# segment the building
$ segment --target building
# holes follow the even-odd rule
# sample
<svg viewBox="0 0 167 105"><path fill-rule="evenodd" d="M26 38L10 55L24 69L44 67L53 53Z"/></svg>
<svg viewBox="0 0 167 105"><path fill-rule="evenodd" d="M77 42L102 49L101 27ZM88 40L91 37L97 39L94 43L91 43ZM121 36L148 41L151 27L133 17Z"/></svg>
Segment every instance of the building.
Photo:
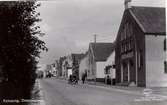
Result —
<svg viewBox="0 0 167 105"><path fill-rule="evenodd" d="M79 78L81 81L82 78L82 76L85 72L86 74L89 68L89 64L88 60L89 62L88 57L88 52L86 52L84 56L81 60L79 66Z"/></svg>
<svg viewBox="0 0 167 105"><path fill-rule="evenodd" d="M116 41L115 55L116 71L116 82L121 85L128 85L126 86L133 84L136 86L149 87L162 87L167 86L167 77L166 56L166 29L165 22L166 24L165 15L165 8L155 7L149 7L129 6L130 2L129 1L124 3L126 8L123 15L122 19L117 36Z"/></svg>
<svg viewBox="0 0 167 105"><path fill-rule="evenodd" d="M58 77L58 73L57 64L55 61L52 65L51 63L52 68L51 73L53 77Z"/></svg>
<svg viewBox="0 0 167 105"><path fill-rule="evenodd" d="M75 53L71 54L67 56L66 55L66 60L65 58L62 64L62 69L63 77L67 79L70 75L75 75L79 80L79 66L80 62L84 55L85 54L73 54Z"/></svg>
<svg viewBox="0 0 167 105"><path fill-rule="evenodd" d="M64 79L68 78L68 69L69 65L67 59L67 57L65 57L65 58L62 62L62 66L61 64L62 68L62 76Z"/></svg>
<svg viewBox="0 0 167 105"><path fill-rule="evenodd" d="M72 74L75 75L79 80L79 67L81 59L84 57L84 54L71 54L69 58L71 59L72 67Z"/></svg>
<svg viewBox="0 0 167 105"><path fill-rule="evenodd" d="M57 63L58 67L57 65L58 71L58 77L62 77L63 79L63 68L62 64L63 66L63 61L67 58L64 56L65 57L60 57L58 61L57 59Z"/></svg>
<svg viewBox="0 0 167 105"><path fill-rule="evenodd" d="M93 80L101 82L104 82L104 78L105 76L104 71L105 63L107 59L110 55L113 50L113 48L114 44L112 43L90 43L89 45L88 54L88 58L89 68L87 74L87 79L89 80Z"/></svg>
<svg viewBox="0 0 167 105"><path fill-rule="evenodd" d="M45 73L45 77L51 77L52 75L51 76L52 70L52 65L51 64L47 64L44 72L45 72L44 75Z"/></svg>
<svg viewBox="0 0 167 105"><path fill-rule="evenodd" d="M113 47L113 50L110 55L107 59L105 63L104 71L105 75L105 82L106 84L110 84L115 85L116 72L115 69L115 51Z"/></svg>

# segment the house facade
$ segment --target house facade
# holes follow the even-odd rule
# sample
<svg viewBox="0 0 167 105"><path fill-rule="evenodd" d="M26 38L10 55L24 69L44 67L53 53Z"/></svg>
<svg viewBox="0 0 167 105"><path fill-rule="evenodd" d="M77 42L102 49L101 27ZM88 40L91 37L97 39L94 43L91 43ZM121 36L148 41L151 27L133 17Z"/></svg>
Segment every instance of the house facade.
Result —
<svg viewBox="0 0 167 105"><path fill-rule="evenodd" d="M62 62L62 66L61 64L62 68L62 78L66 79L67 77L68 79L68 69L69 65L67 59L67 57L65 57L65 58Z"/></svg>
<svg viewBox="0 0 167 105"><path fill-rule="evenodd" d="M155 7L138 7L134 6L125 9L120 26L117 36L116 41L115 55L116 71L116 80L117 84L125 85L129 85L134 84L137 86L148 87L162 87L167 86L166 57L166 29L165 22L166 24L165 15L165 8Z"/></svg>
<svg viewBox="0 0 167 105"><path fill-rule="evenodd" d="M105 63L107 59L113 50L113 43L91 43L89 44L88 57L88 66L89 64L88 69L89 67L87 74L87 78L88 80L92 80L102 82L104 82L105 75L104 71Z"/></svg>
<svg viewBox="0 0 167 105"><path fill-rule="evenodd" d="M58 59L56 63L57 63L58 74L58 78L59 77L63 78L63 66L62 68L63 62L66 58L65 55L64 57L60 57L59 60Z"/></svg>
<svg viewBox="0 0 167 105"><path fill-rule="evenodd" d="M85 54L71 54L67 56L66 57L63 62L62 64L62 68L63 78L67 78L65 79L69 78L70 75L75 75L79 80L79 66L80 62L84 55Z"/></svg>
<svg viewBox="0 0 167 105"><path fill-rule="evenodd" d="M105 83L108 84L113 84L114 86L115 82L116 75L115 64L115 50L112 52L111 53L109 57L108 57L105 63L104 71L105 75ZM109 82L111 83L108 83Z"/></svg>
<svg viewBox="0 0 167 105"><path fill-rule="evenodd" d="M72 74L76 76L77 78L78 80L79 78L79 67L81 60L84 56L84 54L71 54L72 62Z"/></svg>

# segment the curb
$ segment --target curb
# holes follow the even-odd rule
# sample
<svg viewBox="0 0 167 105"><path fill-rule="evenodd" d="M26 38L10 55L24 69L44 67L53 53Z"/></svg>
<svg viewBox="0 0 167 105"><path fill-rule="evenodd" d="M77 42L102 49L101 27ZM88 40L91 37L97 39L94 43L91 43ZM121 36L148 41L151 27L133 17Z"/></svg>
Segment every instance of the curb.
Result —
<svg viewBox="0 0 167 105"><path fill-rule="evenodd" d="M40 92L39 90L40 99L41 97L40 105L46 105L44 98L44 96L41 85L40 84L40 83L38 79L38 84Z"/></svg>
<svg viewBox="0 0 167 105"><path fill-rule="evenodd" d="M40 84L39 80L36 80L37 89L39 92L38 91L39 99L37 99L39 105L46 105L44 98L44 96L41 85Z"/></svg>

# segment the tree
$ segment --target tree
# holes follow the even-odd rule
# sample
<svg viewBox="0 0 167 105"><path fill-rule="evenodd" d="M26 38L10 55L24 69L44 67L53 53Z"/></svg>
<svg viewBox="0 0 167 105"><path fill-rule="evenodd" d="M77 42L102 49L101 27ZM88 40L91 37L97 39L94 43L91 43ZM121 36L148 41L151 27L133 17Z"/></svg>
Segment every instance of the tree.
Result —
<svg viewBox="0 0 167 105"><path fill-rule="evenodd" d="M35 1L10 1L6 2L0 2L0 29L1 27L0 34L1 34L0 39L0 44L1 44L0 48L0 52L1 58L3 61L3 73L5 78L8 83L12 84L13 87L20 89L16 96L22 97L26 97L29 96L30 91L35 81L36 75L35 71L36 72L38 60L37 60L40 56L41 51L46 51L48 50L43 41L39 39L39 35L40 36L45 34L40 31L40 27L36 25L36 22L38 22L42 20L38 18L40 14L35 11L38 6L41 6Z"/></svg>

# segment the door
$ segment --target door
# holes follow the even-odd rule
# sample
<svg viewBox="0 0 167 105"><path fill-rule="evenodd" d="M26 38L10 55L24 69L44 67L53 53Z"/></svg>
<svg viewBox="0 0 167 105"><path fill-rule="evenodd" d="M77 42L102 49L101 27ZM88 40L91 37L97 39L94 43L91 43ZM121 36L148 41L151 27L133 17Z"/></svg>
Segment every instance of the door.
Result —
<svg viewBox="0 0 167 105"><path fill-rule="evenodd" d="M124 63L123 66L123 80L124 82L128 82L128 67L127 63Z"/></svg>

